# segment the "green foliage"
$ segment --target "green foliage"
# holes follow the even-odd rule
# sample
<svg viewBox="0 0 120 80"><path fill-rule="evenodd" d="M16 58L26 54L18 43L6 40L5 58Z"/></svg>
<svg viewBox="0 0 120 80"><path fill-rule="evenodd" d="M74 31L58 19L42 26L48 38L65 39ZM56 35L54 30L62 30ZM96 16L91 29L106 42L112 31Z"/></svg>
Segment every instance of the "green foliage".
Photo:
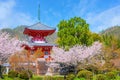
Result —
<svg viewBox="0 0 120 80"><path fill-rule="evenodd" d="M75 75L73 74L68 74L67 76L67 80L73 80L75 77Z"/></svg>
<svg viewBox="0 0 120 80"><path fill-rule="evenodd" d="M43 80L53 80L53 77L51 76L45 76Z"/></svg>
<svg viewBox="0 0 120 80"><path fill-rule="evenodd" d="M97 74L99 71L97 66L90 64L86 66L85 65L85 69L94 73L95 74Z"/></svg>
<svg viewBox="0 0 120 80"><path fill-rule="evenodd" d="M116 26L109 28L102 32L101 32L103 43L107 46L116 48L120 48L120 36L119 38L120 34L120 26Z"/></svg>
<svg viewBox="0 0 120 80"><path fill-rule="evenodd" d="M52 80L64 80L64 77L54 77L54 79Z"/></svg>
<svg viewBox="0 0 120 80"><path fill-rule="evenodd" d="M84 78L89 80L92 79L93 73L91 71L83 70L81 71L79 71L77 75L78 78Z"/></svg>
<svg viewBox="0 0 120 80"><path fill-rule="evenodd" d="M34 77L29 80L43 80L43 76L32 76Z"/></svg>
<svg viewBox="0 0 120 80"><path fill-rule="evenodd" d="M58 76L45 76L44 75L43 80L64 80L64 77Z"/></svg>
<svg viewBox="0 0 120 80"><path fill-rule="evenodd" d="M100 34L105 35L111 35L116 37L120 39L119 35L120 37L120 26L114 26L112 27L111 27L101 32Z"/></svg>
<svg viewBox="0 0 120 80"><path fill-rule="evenodd" d="M25 79L21 79L17 77L13 78L6 77L3 79L0 78L0 80L23 80Z"/></svg>
<svg viewBox="0 0 120 80"><path fill-rule="evenodd" d="M92 33L93 42L94 41L98 41L102 42L102 38L99 34L95 33Z"/></svg>
<svg viewBox="0 0 120 80"><path fill-rule="evenodd" d="M59 38L58 42L59 46L60 46L66 49L66 47L68 48L73 46L77 44L86 45L91 45L94 41L99 40L100 40L99 37L100 39L99 35L98 35L94 33L94 34L90 32L89 27L89 26L84 19L83 19L79 17L75 17L73 18L72 18L68 20L64 20L60 21L60 23L58 25L58 34L57 34Z"/></svg>
<svg viewBox="0 0 120 80"><path fill-rule="evenodd" d="M33 75L32 71L28 70L27 71L27 72L30 78L34 77L33 76Z"/></svg>
<svg viewBox="0 0 120 80"><path fill-rule="evenodd" d="M110 72L106 73L107 78L110 80L111 79L115 79L117 75L115 75L117 74L113 72Z"/></svg>
<svg viewBox="0 0 120 80"><path fill-rule="evenodd" d="M32 78L32 74L33 75L31 71L25 70L23 72L22 70L19 74L19 77L22 79L29 80L29 78Z"/></svg>
<svg viewBox="0 0 120 80"><path fill-rule="evenodd" d="M103 74L96 74L98 75L94 76L94 79L97 80L107 80L107 77Z"/></svg>
<svg viewBox="0 0 120 80"><path fill-rule="evenodd" d="M120 72L120 71L115 69L116 70L111 70L111 72L115 73L117 76Z"/></svg>
<svg viewBox="0 0 120 80"><path fill-rule="evenodd" d="M64 77L62 76L33 76L33 77L29 79L29 80L64 80ZM22 79L18 77L12 78L8 78L7 75L4 79L0 79L1 80L28 80L28 79Z"/></svg>
<svg viewBox="0 0 120 80"><path fill-rule="evenodd" d="M13 71L9 71L8 76L9 77L11 78L18 77L18 72L16 71L11 70Z"/></svg>
<svg viewBox="0 0 120 80"><path fill-rule="evenodd" d="M119 44L120 40L117 38L111 35L102 35L102 39L104 44L107 46L111 47L112 48L117 48L115 49L119 48Z"/></svg>
<svg viewBox="0 0 120 80"><path fill-rule="evenodd" d="M77 78L77 77L72 80L87 80L84 78Z"/></svg>
<svg viewBox="0 0 120 80"><path fill-rule="evenodd" d="M3 78L7 77L9 75L7 74L3 74Z"/></svg>
<svg viewBox="0 0 120 80"><path fill-rule="evenodd" d="M116 79L114 80L120 80L120 76L116 76Z"/></svg>

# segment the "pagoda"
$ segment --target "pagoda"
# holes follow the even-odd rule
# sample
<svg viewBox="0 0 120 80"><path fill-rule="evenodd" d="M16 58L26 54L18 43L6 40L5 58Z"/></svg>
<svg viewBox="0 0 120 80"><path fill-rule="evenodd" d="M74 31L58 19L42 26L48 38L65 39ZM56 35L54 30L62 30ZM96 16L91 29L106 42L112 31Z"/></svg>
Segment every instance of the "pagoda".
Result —
<svg viewBox="0 0 120 80"><path fill-rule="evenodd" d="M35 62L36 66L35 64L36 68L36 73L39 74L45 74L47 73L48 65L47 67L46 63L53 59L51 57L50 55L52 54L50 53L53 46L57 46L54 44L48 43L46 39L46 37L54 33L56 29L52 27L50 27L46 25L41 23L40 20L40 6L39 4L38 11L38 20L40 21L30 26L25 26L25 28L23 32L23 34L27 35L29 38L28 42L27 44L23 44L23 46L28 52L28 57L31 55L35 54L36 51L40 49L41 52L39 53L42 55L38 56L37 57L37 58Z"/></svg>
<svg viewBox="0 0 120 80"><path fill-rule="evenodd" d="M45 74L47 73L48 65L47 67L46 63L53 59L51 58L50 54L51 54L50 52L53 46L57 46L54 44L48 43L46 40L46 38L47 36L52 34L54 33L56 29L43 24L39 22L30 26L25 26L25 28L23 34L28 35L29 38L28 43L29 44L23 44L23 46L28 52L29 57L31 55L32 55L39 49L41 50L43 54L41 55L43 56L38 56L35 62L36 66L36 74Z"/></svg>
<svg viewBox="0 0 120 80"><path fill-rule="evenodd" d="M56 29L43 24L39 22L30 26L26 26L26 28L25 28L23 33L26 35L28 35L29 39L27 46L26 44L24 44L24 48L29 51L30 51L30 54L34 54L34 53L37 49L41 49L44 54L43 56L40 56L40 58L49 58L50 56L50 52L53 46L55 46L55 44L51 44L47 42L45 36L46 38L49 34L50 35L54 33Z"/></svg>

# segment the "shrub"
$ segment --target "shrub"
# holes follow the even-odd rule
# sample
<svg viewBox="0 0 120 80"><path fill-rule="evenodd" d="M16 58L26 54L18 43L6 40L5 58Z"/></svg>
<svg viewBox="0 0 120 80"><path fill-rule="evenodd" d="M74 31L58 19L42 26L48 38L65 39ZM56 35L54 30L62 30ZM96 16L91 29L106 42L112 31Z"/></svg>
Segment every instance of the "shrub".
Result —
<svg viewBox="0 0 120 80"><path fill-rule="evenodd" d="M77 78L77 77L72 80L85 80L85 78Z"/></svg>
<svg viewBox="0 0 120 80"><path fill-rule="evenodd" d="M115 72L110 72L106 73L107 78L110 79L115 79L117 75L116 74Z"/></svg>
<svg viewBox="0 0 120 80"><path fill-rule="evenodd" d="M79 71L77 75L78 78L81 78L90 79L88 80L92 79L93 73L89 71L85 70L81 70L83 71Z"/></svg>
<svg viewBox="0 0 120 80"><path fill-rule="evenodd" d="M120 76L116 76L116 80L120 80Z"/></svg>
<svg viewBox="0 0 120 80"><path fill-rule="evenodd" d="M32 78L32 74L33 75L31 71L25 70L23 72L22 70L19 74L19 77L22 79L29 80L29 78Z"/></svg>
<svg viewBox="0 0 120 80"><path fill-rule="evenodd" d="M95 76L95 80L107 80L106 76L103 74L98 74Z"/></svg>
<svg viewBox="0 0 120 80"><path fill-rule="evenodd" d="M99 71L97 67L93 65L87 65L85 69L89 71L94 72L94 74L97 74Z"/></svg>
<svg viewBox="0 0 120 80"><path fill-rule="evenodd" d="M75 77L75 75L73 74L68 74L67 76L67 80L73 80Z"/></svg>
<svg viewBox="0 0 120 80"><path fill-rule="evenodd" d="M87 80L84 78L79 78L79 80Z"/></svg>
<svg viewBox="0 0 120 80"><path fill-rule="evenodd" d="M64 77L56 77L52 80L64 80Z"/></svg>
<svg viewBox="0 0 120 80"><path fill-rule="evenodd" d="M32 78L33 76L33 75L32 71L28 70L29 77Z"/></svg>
<svg viewBox="0 0 120 80"><path fill-rule="evenodd" d="M62 76L44 76L42 80L64 80L64 77Z"/></svg>
<svg viewBox="0 0 120 80"><path fill-rule="evenodd" d="M43 80L43 77L36 77L31 79L29 80Z"/></svg>
<svg viewBox="0 0 120 80"><path fill-rule="evenodd" d="M18 77L18 72L16 71L12 71L14 70L8 72L8 77L12 78L17 77Z"/></svg>
<svg viewBox="0 0 120 80"><path fill-rule="evenodd" d="M53 80L55 79L51 76L44 76L43 80Z"/></svg>
<svg viewBox="0 0 120 80"><path fill-rule="evenodd" d="M110 72L113 72L117 75L120 73L119 70L113 70Z"/></svg>
<svg viewBox="0 0 120 80"><path fill-rule="evenodd" d="M3 78L8 77L8 75L7 74L3 74Z"/></svg>

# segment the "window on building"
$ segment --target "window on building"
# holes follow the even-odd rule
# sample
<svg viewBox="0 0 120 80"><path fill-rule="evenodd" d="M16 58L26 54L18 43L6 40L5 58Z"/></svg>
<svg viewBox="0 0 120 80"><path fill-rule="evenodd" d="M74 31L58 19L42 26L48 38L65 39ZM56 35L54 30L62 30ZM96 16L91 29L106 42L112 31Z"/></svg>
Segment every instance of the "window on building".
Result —
<svg viewBox="0 0 120 80"><path fill-rule="evenodd" d="M48 55L48 51L44 51L46 52L43 54Z"/></svg>

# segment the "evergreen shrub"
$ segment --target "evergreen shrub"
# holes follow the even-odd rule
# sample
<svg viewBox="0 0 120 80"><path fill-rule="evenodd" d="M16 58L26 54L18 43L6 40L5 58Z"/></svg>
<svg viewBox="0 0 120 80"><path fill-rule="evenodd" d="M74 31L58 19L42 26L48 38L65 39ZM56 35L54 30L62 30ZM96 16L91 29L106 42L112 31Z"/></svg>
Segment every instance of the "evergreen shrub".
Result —
<svg viewBox="0 0 120 80"><path fill-rule="evenodd" d="M64 80L64 77L56 77L52 80Z"/></svg>
<svg viewBox="0 0 120 80"><path fill-rule="evenodd" d="M95 79L96 80L107 80L107 77L103 74L98 74L94 77Z"/></svg>
<svg viewBox="0 0 120 80"><path fill-rule="evenodd" d="M21 79L28 80L29 80L30 77L31 79L33 75L31 71L27 70L23 70L25 71L21 71L19 74L19 76Z"/></svg>
<svg viewBox="0 0 120 80"><path fill-rule="evenodd" d="M43 80L53 80L55 79L51 76L44 76Z"/></svg>
<svg viewBox="0 0 120 80"><path fill-rule="evenodd" d="M110 79L115 79L117 75L116 74L115 72L110 72L106 73L107 78Z"/></svg>
<svg viewBox="0 0 120 80"><path fill-rule="evenodd" d="M18 77L18 73L19 72L15 71L12 70L8 72L8 77L12 78L17 77Z"/></svg>
<svg viewBox="0 0 120 80"><path fill-rule="evenodd" d="M67 80L73 80L75 77L75 75L73 74L68 74L67 76Z"/></svg>
<svg viewBox="0 0 120 80"><path fill-rule="evenodd" d="M94 74L90 71L86 70L81 70L83 71L79 71L77 75L78 78L84 78L90 80L92 79L93 75Z"/></svg>

